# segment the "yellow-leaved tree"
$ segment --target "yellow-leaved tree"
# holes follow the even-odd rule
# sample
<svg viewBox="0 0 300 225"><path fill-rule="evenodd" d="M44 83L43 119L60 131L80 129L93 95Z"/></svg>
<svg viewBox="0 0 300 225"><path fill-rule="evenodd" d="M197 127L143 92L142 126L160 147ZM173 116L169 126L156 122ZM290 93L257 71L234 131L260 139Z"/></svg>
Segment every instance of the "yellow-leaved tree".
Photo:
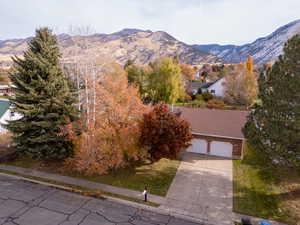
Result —
<svg viewBox="0 0 300 225"><path fill-rule="evenodd" d="M242 105L247 106L247 107L251 105L257 97L257 91L258 93L257 84L257 73L253 71L252 67L250 66L245 68L243 65L237 65L235 69L230 73L225 76L225 94L224 98L228 103L236 105Z"/></svg>

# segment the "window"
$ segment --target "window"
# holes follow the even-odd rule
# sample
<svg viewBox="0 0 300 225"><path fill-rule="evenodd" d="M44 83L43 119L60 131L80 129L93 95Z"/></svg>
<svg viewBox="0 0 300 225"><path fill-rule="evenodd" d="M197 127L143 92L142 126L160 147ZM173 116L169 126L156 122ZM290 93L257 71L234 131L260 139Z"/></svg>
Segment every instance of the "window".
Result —
<svg viewBox="0 0 300 225"><path fill-rule="evenodd" d="M215 90L211 90L209 91L213 94L215 94Z"/></svg>

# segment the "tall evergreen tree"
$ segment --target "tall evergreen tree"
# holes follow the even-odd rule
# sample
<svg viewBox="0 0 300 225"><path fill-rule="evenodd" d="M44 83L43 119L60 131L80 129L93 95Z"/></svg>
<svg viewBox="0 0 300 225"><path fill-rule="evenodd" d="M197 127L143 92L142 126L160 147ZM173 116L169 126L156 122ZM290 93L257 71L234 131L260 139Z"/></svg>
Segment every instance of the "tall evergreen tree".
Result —
<svg viewBox="0 0 300 225"><path fill-rule="evenodd" d="M37 29L35 37L29 42L29 48L24 54L24 58L14 57L14 72L9 75L15 87L13 90L14 96L10 99L15 111L23 116L21 119L9 123L7 127L13 134L13 142L18 153L29 155L34 158L49 160L54 159L62 159L72 155L72 144L67 139L65 135L61 135L61 127L73 120L77 117L77 111L75 106L76 96L74 89L71 85L70 79L64 74L61 68L59 60L61 56L58 46L57 39L48 28Z"/></svg>
<svg viewBox="0 0 300 225"><path fill-rule="evenodd" d="M250 113L249 120L244 129L244 133L246 137L257 149L264 151L271 160L277 164L285 165L291 167L300 167L300 40L299 36L294 36L285 44L284 51L284 55L279 57L279 59L275 64L260 75L259 82L259 97L261 104L255 106L254 110Z"/></svg>

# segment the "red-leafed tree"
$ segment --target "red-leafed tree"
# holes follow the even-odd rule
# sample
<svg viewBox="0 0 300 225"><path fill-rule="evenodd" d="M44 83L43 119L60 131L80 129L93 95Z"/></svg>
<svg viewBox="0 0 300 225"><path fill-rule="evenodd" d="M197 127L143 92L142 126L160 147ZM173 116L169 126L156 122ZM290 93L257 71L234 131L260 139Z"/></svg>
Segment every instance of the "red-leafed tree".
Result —
<svg viewBox="0 0 300 225"><path fill-rule="evenodd" d="M152 111L144 115L143 121L141 127L141 135L140 142L142 146L147 149L151 161L156 161L162 158L177 159L179 155L185 148L189 146L191 141L192 137L190 126L188 122L182 119L177 115L169 110L168 106L165 104L159 104L154 107Z"/></svg>

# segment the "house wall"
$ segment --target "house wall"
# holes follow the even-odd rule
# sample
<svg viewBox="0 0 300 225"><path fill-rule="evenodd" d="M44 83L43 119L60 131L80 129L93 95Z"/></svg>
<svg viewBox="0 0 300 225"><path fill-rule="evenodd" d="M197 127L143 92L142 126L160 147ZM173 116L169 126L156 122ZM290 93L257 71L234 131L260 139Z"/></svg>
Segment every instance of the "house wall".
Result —
<svg viewBox="0 0 300 225"><path fill-rule="evenodd" d="M227 142L231 143L233 146L232 158L234 159L238 159L242 158L243 152L243 140L239 139L227 138L220 137L208 136L203 135L193 134L194 138L197 138L206 140L208 144L208 152L210 152L210 144L212 141L216 141Z"/></svg>
<svg viewBox="0 0 300 225"><path fill-rule="evenodd" d="M11 94L10 93L10 90L8 89L0 89L0 96L7 95Z"/></svg>
<svg viewBox="0 0 300 225"><path fill-rule="evenodd" d="M219 80L213 84L209 87L206 89L210 92L212 92L213 89L214 91L214 96L219 97L224 97L224 93L225 89L224 84L225 80L224 82L224 78L223 78Z"/></svg>
<svg viewBox="0 0 300 225"><path fill-rule="evenodd" d="M4 133L8 131L2 126L5 125L6 125L8 121L11 121L19 119L22 117L20 114L16 113L15 112L13 116L12 117L11 111L9 108L0 119L0 133Z"/></svg>

